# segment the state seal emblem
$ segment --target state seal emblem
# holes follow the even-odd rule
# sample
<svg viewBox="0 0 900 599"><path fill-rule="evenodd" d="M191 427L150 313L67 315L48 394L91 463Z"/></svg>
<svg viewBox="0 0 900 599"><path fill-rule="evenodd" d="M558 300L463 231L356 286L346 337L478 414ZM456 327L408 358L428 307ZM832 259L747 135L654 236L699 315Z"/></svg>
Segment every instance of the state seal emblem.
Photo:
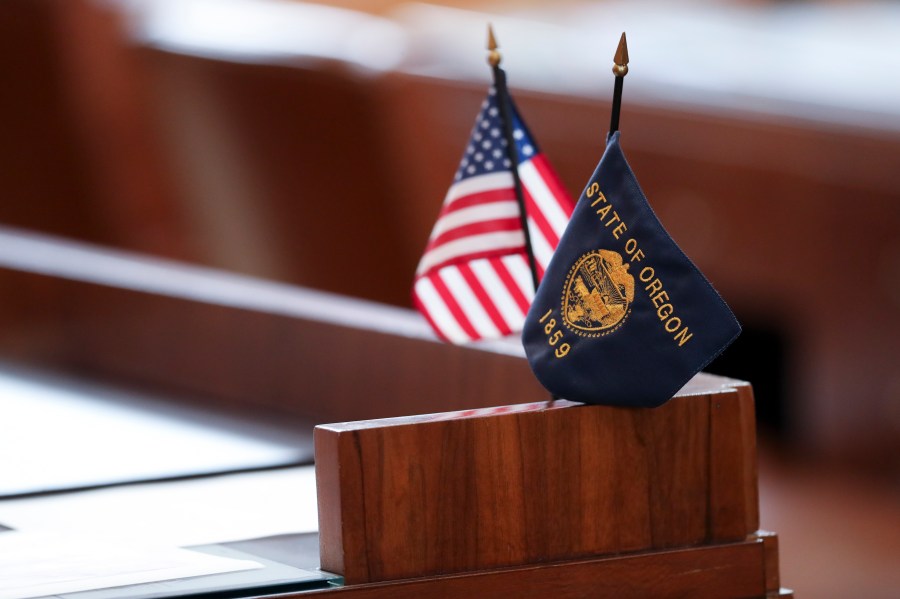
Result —
<svg viewBox="0 0 900 599"><path fill-rule="evenodd" d="M587 337L598 337L612 332L622 325L630 312L630 307L634 297L634 277L628 273L629 264L623 262L622 256L614 251L599 249L583 254L571 268L564 286L562 297L562 315L566 326L576 334Z"/></svg>

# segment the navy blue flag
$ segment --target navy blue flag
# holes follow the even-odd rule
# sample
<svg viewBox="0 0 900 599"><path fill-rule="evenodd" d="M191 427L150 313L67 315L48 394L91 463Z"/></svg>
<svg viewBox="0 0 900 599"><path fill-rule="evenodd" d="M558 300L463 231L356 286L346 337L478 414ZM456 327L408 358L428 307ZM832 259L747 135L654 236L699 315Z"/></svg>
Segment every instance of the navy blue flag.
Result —
<svg viewBox="0 0 900 599"><path fill-rule="evenodd" d="M669 236L650 207L624 156L617 132L611 136L605 152L580 199L548 267L528 313L523 332L523 342L529 363L539 381L557 397L585 403L651 408L663 404L737 337L741 326L711 284Z"/></svg>

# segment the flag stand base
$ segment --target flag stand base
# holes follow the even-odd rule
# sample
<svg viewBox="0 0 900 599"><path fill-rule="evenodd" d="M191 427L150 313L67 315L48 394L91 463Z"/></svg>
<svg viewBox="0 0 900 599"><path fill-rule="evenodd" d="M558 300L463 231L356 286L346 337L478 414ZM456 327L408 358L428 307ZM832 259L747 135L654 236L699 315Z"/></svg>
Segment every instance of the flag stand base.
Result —
<svg viewBox="0 0 900 599"><path fill-rule="evenodd" d="M561 402L318 426L315 433L321 568L344 575L346 587L372 597L456 596L509 592L518 597L573 597L607 592L614 597L748 597L791 596L779 586L776 535L759 531L755 428L752 388L746 383L701 373L666 405L655 409L628 409Z"/></svg>

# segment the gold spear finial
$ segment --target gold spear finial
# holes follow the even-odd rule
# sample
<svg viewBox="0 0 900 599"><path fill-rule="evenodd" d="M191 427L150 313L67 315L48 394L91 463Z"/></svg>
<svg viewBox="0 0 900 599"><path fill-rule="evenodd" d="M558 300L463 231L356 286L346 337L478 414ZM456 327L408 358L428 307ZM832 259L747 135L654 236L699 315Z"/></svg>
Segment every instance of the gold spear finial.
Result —
<svg viewBox="0 0 900 599"><path fill-rule="evenodd" d="M613 74L617 77L624 77L628 71L628 62L629 62L626 38L625 32L623 32L620 39L614 58Z"/></svg>
<svg viewBox="0 0 900 599"><path fill-rule="evenodd" d="M501 61L501 56L497 49L498 45L491 25L488 23L488 34L487 49L489 50L488 63L491 67L497 67Z"/></svg>

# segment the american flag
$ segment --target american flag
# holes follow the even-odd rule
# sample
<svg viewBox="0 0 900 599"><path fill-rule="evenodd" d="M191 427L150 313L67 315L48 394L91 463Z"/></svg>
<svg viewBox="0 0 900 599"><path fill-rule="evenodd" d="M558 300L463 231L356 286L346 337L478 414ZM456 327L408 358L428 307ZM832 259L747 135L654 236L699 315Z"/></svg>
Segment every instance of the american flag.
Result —
<svg viewBox="0 0 900 599"><path fill-rule="evenodd" d="M417 269L413 290L413 302L441 338L454 343L463 343L485 338L498 338L521 330L534 292L520 216L496 91L491 88L478 116L467 147ZM543 274L574 209L574 203L532 138L527 128L510 100L513 132L519 159L518 171L524 193L530 236L539 278Z"/></svg>

